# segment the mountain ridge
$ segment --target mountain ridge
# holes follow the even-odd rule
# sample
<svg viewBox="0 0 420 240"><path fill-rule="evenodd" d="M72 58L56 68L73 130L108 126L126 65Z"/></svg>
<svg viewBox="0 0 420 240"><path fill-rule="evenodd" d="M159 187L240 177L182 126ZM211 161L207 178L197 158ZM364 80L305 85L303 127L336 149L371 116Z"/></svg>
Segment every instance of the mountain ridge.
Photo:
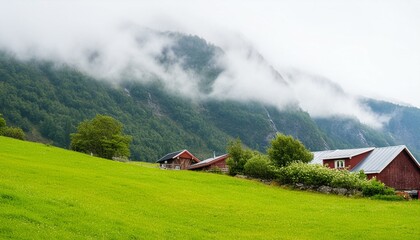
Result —
<svg viewBox="0 0 420 240"><path fill-rule="evenodd" d="M420 119L420 110L380 101L368 99L363 102L370 107L374 113L392 115L388 123L380 130L374 129L353 118L344 117L314 118L298 107L291 105L281 110L274 106L253 100L237 101L230 99L213 99L205 98L197 101L185 96L183 92L168 90L165 82L158 79L151 81L138 81L133 78L127 77L114 84L89 76L73 67L62 65L58 66L53 62L33 59L28 61L19 60L4 52L0 56L0 105L2 113L10 125L22 127L31 140L44 141L63 147L69 147L69 134L74 132L78 123L99 113L113 116L125 125L125 132L133 136L133 143L131 147L132 158L137 160L154 161L166 153L187 148L202 159L211 156L213 152L224 153L227 140L239 137L248 147L264 151L270 139L278 132L291 135L303 142L312 151L339 148L406 144L416 156L419 156L420 145L416 134L420 132L416 119ZM214 82L224 70L214 62L213 54L223 54L223 50L198 37L179 34L175 37L181 42L174 57L186 70L191 69L199 76L199 93L205 94L210 92ZM164 64L173 64L164 57L157 60Z"/></svg>

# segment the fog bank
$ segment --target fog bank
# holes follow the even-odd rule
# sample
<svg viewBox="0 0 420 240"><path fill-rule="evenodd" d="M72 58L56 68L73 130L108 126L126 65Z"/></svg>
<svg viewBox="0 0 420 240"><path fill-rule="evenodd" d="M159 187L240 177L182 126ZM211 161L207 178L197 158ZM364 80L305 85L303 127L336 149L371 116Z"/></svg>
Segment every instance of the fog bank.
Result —
<svg viewBox="0 0 420 240"><path fill-rule="evenodd" d="M420 53L419 3L414 1L354 1L350 3L342 1L246 1L233 0L229 1L138 1L121 2L115 1L26 1L12 2L0 1L0 48L15 53L20 59L37 58L55 61L71 65L95 77L116 82L129 75L139 81L152 81L160 78L169 90L182 92L194 99L232 99L240 101L259 101L282 109L286 106L297 105L315 117L345 116L358 118L362 122L378 128L387 121L387 116L377 116L359 102L359 95L404 102L420 106L420 100L416 90L420 88ZM173 44L173 40L157 32L170 30L197 35L222 48L225 54L213 60L225 69L214 82L211 92L204 94L197 91L201 76L182 68L182 59L173 59L171 66L162 66L156 59L162 52ZM318 76L324 76L329 79L321 81ZM299 69L301 73L295 71L290 69Z"/></svg>

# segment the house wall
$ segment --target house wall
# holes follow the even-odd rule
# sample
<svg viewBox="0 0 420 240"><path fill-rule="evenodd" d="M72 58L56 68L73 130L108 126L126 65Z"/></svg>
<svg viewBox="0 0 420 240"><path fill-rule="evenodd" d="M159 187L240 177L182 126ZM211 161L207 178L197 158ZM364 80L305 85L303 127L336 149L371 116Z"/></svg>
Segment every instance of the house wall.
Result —
<svg viewBox="0 0 420 240"><path fill-rule="evenodd" d="M374 177L378 179L378 174L366 174L368 179L370 180L370 179L374 178Z"/></svg>
<svg viewBox="0 0 420 240"><path fill-rule="evenodd" d="M418 166L414 163L410 156L406 151L402 151L382 172L376 175L377 179L385 184L398 190L420 190L420 170ZM374 176L374 175L368 177L370 178Z"/></svg>
<svg viewBox="0 0 420 240"><path fill-rule="evenodd" d="M228 166L226 164L226 159L222 159L224 160L221 160L211 164L211 165L204 167L203 170L209 170L213 168L217 167L221 169L227 168Z"/></svg>
<svg viewBox="0 0 420 240"><path fill-rule="evenodd" d="M188 167L192 165L193 161L190 156L188 154L186 155L190 157L190 158L184 158L180 156L180 157L176 159L175 158L173 162L174 164L178 164L180 165L180 169L183 170L188 169Z"/></svg>
<svg viewBox="0 0 420 240"><path fill-rule="evenodd" d="M327 165L327 167L334 169L335 167L335 161L340 160L344 160L345 162L345 167L349 166L348 165L349 160L348 158L345 158L341 159L335 159L323 160L323 164L324 166Z"/></svg>
<svg viewBox="0 0 420 240"><path fill-rule="evenodd" d="M227 157L220 159L215 162L213 162L210 164L209 165L196 168L192 169L193 170L209 170L216 167L220 168L223 171L227 172L228 170L228 164L227 166L226 161Z"/></svg>
<svg viewBox="0 0 420 240"><path fill-rule="evenodd" d="M172 159L168 160L166 164L164 163L160 163L160 167L163 167L169 169L176 169L176 166L179 166L179 169L182 170L188 169L188 167L192 165L193 161L195 163L191 158L184 158L178 157L180 158Z"/></svg>
<svg viewBox="0 0 420 240"><path fill-rule="evenodd" d="M324 166L327 165L327 167L331 168L335 168L334 161L338 159L333 159L335 160L323 160L323 164Z"/></svg>
<svg viewBox="0 0 420 240"><path fill-rule="evenodd" d="M186 159L192 159L192 156L190 154L189 155L187 151L184 151L181 155L177 156L181 159L181 158Z"/></svg>

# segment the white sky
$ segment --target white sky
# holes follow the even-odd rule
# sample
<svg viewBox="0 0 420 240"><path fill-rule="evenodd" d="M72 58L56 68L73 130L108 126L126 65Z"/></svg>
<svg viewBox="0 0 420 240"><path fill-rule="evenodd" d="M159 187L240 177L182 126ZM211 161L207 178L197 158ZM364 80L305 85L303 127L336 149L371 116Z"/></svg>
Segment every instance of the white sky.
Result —
<svg viewBox="0 0 420 240"><path fill-rule="evenodd" d="M350 93L410 104L420 107L420 1L414 0L274 0L231 0L205 1L201 0L107 1L14 1L0 0L0 45L17 51L28 46L35 48L49 47L53 49L59 49L62 44L79 44L92 33L105 38L110 38L106 30L124 22L128 22L158 30L166 30L179 31L198 35L217 45L223 46L232 46L238 36L254 47L275 67L279 69L295 68L324 76L339 84ZM66 50L57 50L64 54Z"/></svg>

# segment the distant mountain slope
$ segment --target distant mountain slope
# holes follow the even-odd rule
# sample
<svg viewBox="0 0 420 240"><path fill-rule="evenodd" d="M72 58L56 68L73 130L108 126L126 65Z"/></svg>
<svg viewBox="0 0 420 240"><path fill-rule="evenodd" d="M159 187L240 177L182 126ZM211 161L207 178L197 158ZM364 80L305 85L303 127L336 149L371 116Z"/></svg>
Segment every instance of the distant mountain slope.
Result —
<svg viewBox="0 0 420 240"><path fill-rule="evenodd" d="M29 138L35 140L43 139L59 146L66 147L70 144L69 134L74 132L78 123L99 113L113 116L124 123L126 132L134 137L132 147L133 159L139 159L153 161L166 152L181 148L188 148L200 155L211 155L214 150L220 152L224 151L225 143L229 136L203 120L199 113L200 109L181 98L173 97L160 89L158 85L152 85L126 84L128 89L113 86L103 81L97 81L88 77L73 69L67 67L59 68L48 63L41 63L34 61L23 63L3 55L0 62L0 99L1 111L10 124L22 127L28 134Z"/></svg>
<svg viewBox="0 0 420 240"><path fill-rule="evenodd" d="M278 132L292 135L300 140L311 150L372 146L385 146L395 144L407 144L417 157L420 151L419 126L420 110L383 102L372 101L368 102L374 112L392 115L390 122L383 130L375 130L353 119L338 118L312 119L309 114L293 106L281 111L276 108L253 101L243 102L209 99L192 100L183 96L183 92L169 91L159 78L149 81L126 77L118 83L112 84L106 81L92 78L72 67L39 60L21 61L3 52L0 56L0 110L10 125L22 127L31 140L47 142L63 147L68 147L70 141L69 134L75 132L77 124L85 119L91 118L96 114L105 114L113 116L125 125L125 132L133 136L133 142L131 148L132 158L137 160L154 161L166 153L186 148L201 158L210 157L214 152L224 154L227 140L239 137L248 147L264 151L269 141ZM214 55L223 54L223 50L198 37L171 33L164 33L176 40L170 50L164 50L157 61L164 65L180 64L183 68L197 75L199 92L204 94L210 90L215 79L224 69L214 61ZM276 73L280 81L282 75Z"/></svg>
<svg viewBox="0 0 420 240"><path fill-rule="evenodd" d="M320 128L334 143L335 148L343 149L350 148L355 148L371 146L386 146L393 145L396 143L394 139L391 134L377 130L372 129L356 120L347 118L331 117L331 118L316 119L316 123Z"/></svg>
<svg viewBox="0 0 420 240"><path fill-rule="evenodd" d="M368 103L372 110L379 113L384 113L390 115L391 117L388 124L386 125L384 130L390 133L398 144L402 144L407 145L412 152L416 157L419 162L420 160L420 109L414 107L404 106L393 104L388 102L369 99Z"/></svg>

